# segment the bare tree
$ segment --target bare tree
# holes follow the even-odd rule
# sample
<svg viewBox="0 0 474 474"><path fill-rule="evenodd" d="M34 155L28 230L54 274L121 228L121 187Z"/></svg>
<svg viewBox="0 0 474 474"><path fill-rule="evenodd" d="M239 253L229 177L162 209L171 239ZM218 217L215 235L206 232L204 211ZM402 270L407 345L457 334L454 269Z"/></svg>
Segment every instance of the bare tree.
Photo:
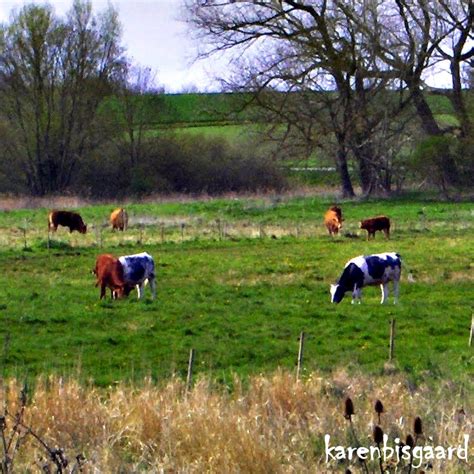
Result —
<svg viewBox="0 0 474 474"><path fill-rule="evenodd" d="M64 19L56 17L51 6L27 5L13 14L9 23L1 28L0 55L0 95L2 102L1 118L5 126L0 141L5 144L6 159L18 161L27 187L32 193L39 195L65 190L70 184L75 170L84 155L100 141L96 120L99 103L110 90L110 85L122 68L122 49L119 44L120 28L116 12L111 8L94 17L90 1L75 0L71 9Z"/></svg>
<svg viewBox="0 0 474 474"><path fill-rule="evenodd" d="M330 133L333 137L335 162L341 179L341 188L343 196L352 196L354 192L348 169L348 160L353 157L357 165L360 183L364 193L370 193L378 185L375 165L378 161L371 138L382 123L395 116L407 106L408 98L387 94L387 89L395 90L399 86L392 71L384 70L372 45L364 41L366 30L378 30L380 2L368 0L364 2L350 1L270 1L240 2L204 0L187 3L189 19L203 39L208 40L207 47L200 54L204 56L231 50L239 57L239 74L230 80L233 89L252 90L257 97L254 102L273 112L274 123L286 123L286 129L296 131L310 151L321 144L321 137ZM284 132L283 137L295 136ZM359 27L363 18L364 30ZM267 93L269 89L276 92L272 95Z"/></svg>
<svg viewBox="0 0 474 474"><path fill-rule="evenodd" d="M114 117L119 129L123 128L125 133L117 135L115 140L121 154L128 156L131 168L135 166L141 162L146 152L145 130L163 107L163 101L160 94L160 90L155 87L155 76L150 68L128 64L124 71L123 76L118 84L115 97L116 113Z"/></svg>
<svg viewBox="0 0 474 474"><path fill-rule="evenodd" d="M452 89L439 91L449 98L460 124L462 138L472 136L473 130L472 115L468 111L466 96L463 92L463 85L469 86L468 77L466 82L463 77L463 69L470 70L474 67L474 2L470 0L439 0L437 7L433 8L432 14L441 24L443 29L446 34L442 41L437 43L435 57L448 62L451 75Z"/></svg>
<svg viewBox="0 0 474 474"><path fill-rule="evenodd" d="M363 193L369 193L380 186L388 191L390 180L382 179L378 168L383 160L378 143L403 132L400 124L407 124L408 105L413 104L426 135L439 135L444 133L437 121L426 94L425 73L442 59L449 60L454 82L450 96L465 133L469 133L470 126L458 80L460 66L473 56L466 48L472 35L472 0L443 0L439 2L396 0L315 0L232 1L218 0L186 0L188 19L195 27L199 38L205 46L199 55L203 57L215 54L232 53L232 60L239 72L226 80L232 90L250 90L254 93L250 102L262 106L274 123L274 131L283 122L286 130L279 135L283 139L300 137L308 152L321 145L320 136L331 134L336 145L334 154L344 196L354 195L348 169L348 160L354 157ZM447 156L446 167L453 167Z"/></svg>
<svg viewBox="0 0 474 474"><path fill-rule="evenodd" d="M395 0L384 5L385 11L380 31L376 34L365 28L366 41L374 45L378 59L384 67L406 84L410 99L412 100L425 135L429 137L439 137L449 134L448 140L453 132L452 127L444 127L437 120L429 94L433 93L445 95L451 102L454 113L458 120L460 132L453 135L460 140L469 139L472 135L472 120L467 108L467 95L462 92L462 66L474 58L473 38L473 27L474 9L472 0L443 0L435 2L424 0L409 1L405 0ZM448 61L451 75L452 88L447 89L428 87L424 80L426 73L431 70L439 68L441 61ZM448 184L455 184L458 180L458 171L456 162L451 152L442 154L441 166L446 175L445 179ZM364 25L359 21L359 27L363 29Z"/></svg>

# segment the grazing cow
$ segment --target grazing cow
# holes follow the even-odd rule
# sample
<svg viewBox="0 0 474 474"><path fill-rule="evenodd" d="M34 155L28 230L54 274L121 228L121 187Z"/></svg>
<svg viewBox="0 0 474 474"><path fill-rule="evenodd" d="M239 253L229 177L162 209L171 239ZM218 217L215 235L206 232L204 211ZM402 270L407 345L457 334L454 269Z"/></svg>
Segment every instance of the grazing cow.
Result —
<svg viewBox="0 0 474 474"><path fill-rule="evenodd" d="M113 211L112 212L110 216L110 222L112 226L112 230L118 229L122 231L126 230L128 226L128 215L125 209L123 208L118 208Z"/></svg>
<svg viewBox="0 0 474 474"><path fill-rule="evenodd" d="M388 240L390 236L390 219L385 216L378 216L373 218L367 219L360 222L360 228L367 230L368 233L367 240L369 240L371 236L375 239L375 231L383 231Z"/></svg>
<svg viewBox="0 0 474 474"><path fill-rule="evenodd" d="M101 290L100 295L100 299L104 298L106 294L106 288L111 289L111 297L114 299L123 295L125 283L123 277L123 269L118 259L110 254L102 254L97 257L95 267L93 271L97 278L96 287L100 286Z"/></svg>
<svg viewBox="0 0 474 474"><path fill-rule="evenodd" d="M69 228L70 234L75 230L83 234L87 233L87 227L84 223L81 216L77 213L68 211L62 211L54 210L49 213L48 218L48 230L56 231L59 225L64 226Z"/></svg>
<svg viewBox="0 0 474 474"><path fill-rule="evenodd" d="M138 298L141 299L143 295L145 285L148 280L152 293L152 298L156 298L156 291L155 270L154 261L151 255L145 252L138 254L119 257L119 262L122 264L124 283L130 287L136 286L138 294ZM125 289L123 293L127 294L127 289Z"/></svg>
<svg viewBox="0 0 474 474"><path fill-rule="evenodd" d="M364 286L380 284L382 295L381 304L385 303L388 297L388 283L393 280L394 292L394 303L397 303L399 294L399 282L401 274L401 259L399 254L394 252L376 254L365 256L358 256L348 261L337 283L330 288L331 298L331 303L339 303L343 298L346 292L352 291L352 305L358 299L361 303L362 289Z"/></svg>
<svg viewBox="0 0 474 474"><path fill-rule="evenodd" d="M100 300L106 296L106 289L109 288L111 292L112 299L120 298L124 296L128 296L135 286L134 284L127 284L124 279L123 267L118 258L110 254L102 254L97 257L95 268L91 271L96 275L97 281L95 287L100 286L101 290L100 295Z"/></svg>
<svg viewBox="0 0 474 474"><path fill-rule="evenodd" d="M337 235L339 231L342 227L342 221L343 221L341 208L338 206L331 206L326 212L324 216L324 223L328 231L331 236Z"/></svg>

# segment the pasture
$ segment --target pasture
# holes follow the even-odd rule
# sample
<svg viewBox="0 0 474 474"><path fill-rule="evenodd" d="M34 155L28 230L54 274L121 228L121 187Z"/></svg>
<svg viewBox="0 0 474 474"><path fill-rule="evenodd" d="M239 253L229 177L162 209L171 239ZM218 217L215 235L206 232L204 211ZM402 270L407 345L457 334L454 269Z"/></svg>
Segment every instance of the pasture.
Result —
<svg viewBox="0 0 474 474"><path fill-rule="evenodd" d="M329 372L342 367L371 374L381 374L388 355L389 319L396 318L395 366L415 382L446 378L464 382L472 368L472 350L467 346L473 305L474 208L472 202L448 203L414 196L397 199L341 202L345 220L341 236L331 240L321 222L324 211L333 201L328 197L300 196L270 196L191 200L175 200L127 205L131 226L127 233L110 232L106 221L113 206L101 204L76 207L90 227L87 235L71 234L63 227L48 240L46 208L9 210L0 213L0 305L3 375L29 379L45 373L72 375L104 387L122 380L136 382L147 376L159 381L174 375L185 376L189 348L196 349L195 375L205 375L231 386L234 372L241 376L270 372L278 367L294 370L301 330L307 334L304 358L304 374L314 370ZM365 288L362 306L351 306L349 295L338 305L330 305L328 287L337 279L346 261L356 255L397 250L404 260L400 304L381 306L379 287ZM157 267L158 297L154 302L145 290L145 301L136 301L135 294L127 300L101 302L91 270L99 253L128 254L146 251L154 256ZM380 233L370 243L358 228L358 220L383 213L393 221L392 239L387 242Z"/></svg>

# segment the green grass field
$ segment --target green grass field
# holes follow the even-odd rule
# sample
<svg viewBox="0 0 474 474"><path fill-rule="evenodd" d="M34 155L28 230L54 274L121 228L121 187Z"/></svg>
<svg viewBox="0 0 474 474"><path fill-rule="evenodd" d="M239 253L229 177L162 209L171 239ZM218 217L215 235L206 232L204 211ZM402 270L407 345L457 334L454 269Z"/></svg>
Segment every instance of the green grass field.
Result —
<svg viewBox="0 0 474 474"><path fill-rule="evenodd" d="M179 201L127 205L132 224L127 234L112 233L105 225L112 206L100 205L83 207L79 211L91 227L88 235L70 234L62 227L48 244L46 209L8 211L0 213L0 311L4 374L30 378L42 373L78 374L82 380L89 379L102 386L121 380L137 381L148 375L159 381L173 374L184 375L190 348L196 349L195 373L207 375L229 384L233 373L246 375L295 366L300 331L306 331L305 370L353 367L374 374L382 372L388 353L389 320L397 318L396 366L415 380L434 380L439 377L463 380L472 368L472 350L467 346L473 305L474 206L470 203L450 203L412 198L342 203L345 219L343 235L331 240L322 225L322 214L331 202L327 197L275 197ZM339 305L330 305L328 287L338 277L346 261L356 255L395 250L401 254L405 265L399 305L379 305L380 288L365 288L363 305L351 306L349 294ZM147 250L157 263L158 300L137 301L135 296L123 301L100 301L92 270L98 253L129 254ZM393 237L388 243L380 234L370 243L358 229L359 219L384 213L393 220Z"/></svg>

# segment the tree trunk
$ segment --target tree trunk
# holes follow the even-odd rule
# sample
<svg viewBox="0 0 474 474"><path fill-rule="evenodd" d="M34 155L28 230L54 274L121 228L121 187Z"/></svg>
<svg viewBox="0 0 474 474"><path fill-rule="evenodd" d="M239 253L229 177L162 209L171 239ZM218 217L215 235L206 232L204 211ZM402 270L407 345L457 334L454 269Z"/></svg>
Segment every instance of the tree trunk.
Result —
<svg viewBox="0 0 474 474"><path fill-rule="evenodd" d="M359 175L362 191L364 195L369 195L372 193L375 183L373 170L366 156L364 156L364 151L358 153L359 156L357 158L359 169Z"/></svg>
<svg viewBox="0 0 474 474"><path fill-rule="evenodd" d="M351 198L355 196L350 176L348 169L347 159L347 155L346 151L344 147L340 146L337 151L336 164L336 168L339 174L342 194L343 198Z"/></svg>

